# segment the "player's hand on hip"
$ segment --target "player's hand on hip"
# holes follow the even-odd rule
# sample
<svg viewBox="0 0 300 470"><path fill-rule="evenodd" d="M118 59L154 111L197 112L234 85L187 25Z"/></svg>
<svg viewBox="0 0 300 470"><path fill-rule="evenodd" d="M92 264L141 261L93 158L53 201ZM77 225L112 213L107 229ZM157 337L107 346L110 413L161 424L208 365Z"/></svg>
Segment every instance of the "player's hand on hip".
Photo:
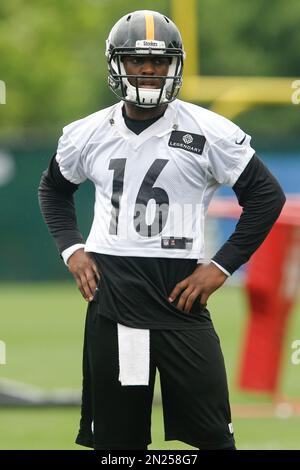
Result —
<svg viewBox="0 0 300 470"><path fill-rule="evenodd" d="M177 308L189 313L196 299L199 299L200 303L205 306L210 295L224 283L228 276L224 273L214 264L211 263L207 265L198 265L194 272L189 276L177 284L169 296L169 301L172 302L178 297L178 302L176 306Z"/></svg>
<svg viewBox="0 0 300 470"><path fill-rule="evenodd" d="M95 293L100 276L97 266L91 255L86 252L81 248L74 252L70 257L67 262L69 271L71 272L75 279L78 287L82 295L86 301L91 301Z"/></svg>

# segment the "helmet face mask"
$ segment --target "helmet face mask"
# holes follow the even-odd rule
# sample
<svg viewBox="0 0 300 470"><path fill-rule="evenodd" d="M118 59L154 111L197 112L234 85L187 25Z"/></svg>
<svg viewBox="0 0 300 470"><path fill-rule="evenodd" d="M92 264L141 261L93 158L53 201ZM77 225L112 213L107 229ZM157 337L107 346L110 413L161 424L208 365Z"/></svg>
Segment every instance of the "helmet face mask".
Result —
<svg viewBox="0 0 300 470"><path fill-rule="evenodd" d="M122 100L144 108L154 107L173 101L176 97L182 84L182 78L184 54L180 34L176 26L166 17L157 12L138 11L122 17L112 29L106 43L106 54L109 72L108 83L113 92ZM167 75L131 75L126 72L123 59L128 56L133 57L152 58L168 58L169 63ZM152 18L154 39L147 39L147 32L145 25L147 15ZM141 86L141 82L147 79L157 83L158 87L152 87Z"/></svg>

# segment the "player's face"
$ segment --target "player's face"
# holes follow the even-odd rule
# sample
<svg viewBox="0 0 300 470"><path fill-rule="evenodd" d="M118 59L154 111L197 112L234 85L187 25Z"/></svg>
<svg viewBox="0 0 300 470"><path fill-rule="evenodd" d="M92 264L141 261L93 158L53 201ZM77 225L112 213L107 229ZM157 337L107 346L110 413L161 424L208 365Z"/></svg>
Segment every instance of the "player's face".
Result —
<svg viewBox="0 0 300 470"><path fill-rule="evenodd" d="M136 86L136 82L138 81L138 88L160 88L163 84L164 80L161 78L155 78L155 76L167 76L168 71L169 67L169 59L165 57L159 56L146 57L140 56L125 56L123 60L126 73L129 75L136 75L145 76L145 79L141 78L137 79L132 77L128 79L131 85Z"/></svg>

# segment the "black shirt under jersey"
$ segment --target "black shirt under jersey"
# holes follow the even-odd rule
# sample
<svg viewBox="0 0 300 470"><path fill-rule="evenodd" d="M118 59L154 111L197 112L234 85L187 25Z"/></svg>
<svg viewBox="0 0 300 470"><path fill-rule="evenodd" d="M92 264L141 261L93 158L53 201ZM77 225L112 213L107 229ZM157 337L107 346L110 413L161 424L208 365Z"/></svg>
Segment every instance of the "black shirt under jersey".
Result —
<svg viewBox="0 0 300 470"><path fill-rule="evenodd" d="M170 329L211 328L212 324L208 310L200 305L199 298L195 301L190 314L176 308L177 300L170 304L168 297L177 283L193 273L197 265L197 260L190 259L116 256L92 253L102 275L94 301L98 303L98 313L124 325L137 328L162 329ZM267 235L280 212L285 200L283 193L277 181L255 154L233 187L243 211L234 233L212 258L231 273L248 260ZM40 206L47 225L56 242L60 252L76 243L84 242L77 225L73 194L78 186L66 180L61 173L54 156L47 171L43 175L39 190ZM123 117L128 128L138 135L162 116L143 121L130 119L123 111Z"/></svg>

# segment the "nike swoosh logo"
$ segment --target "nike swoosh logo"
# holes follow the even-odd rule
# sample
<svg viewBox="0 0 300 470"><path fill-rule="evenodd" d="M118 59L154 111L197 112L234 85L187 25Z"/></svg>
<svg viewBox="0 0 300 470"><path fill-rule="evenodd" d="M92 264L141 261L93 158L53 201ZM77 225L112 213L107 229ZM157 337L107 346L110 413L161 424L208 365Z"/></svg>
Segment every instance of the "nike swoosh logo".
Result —
<svg viewBox="0 0 300 470"><path fill-rule="evenodd" d="M246 138L246 133L244 137L239 143L236 139L235 143L239 145L240 145L244 142Z"/></svg>

